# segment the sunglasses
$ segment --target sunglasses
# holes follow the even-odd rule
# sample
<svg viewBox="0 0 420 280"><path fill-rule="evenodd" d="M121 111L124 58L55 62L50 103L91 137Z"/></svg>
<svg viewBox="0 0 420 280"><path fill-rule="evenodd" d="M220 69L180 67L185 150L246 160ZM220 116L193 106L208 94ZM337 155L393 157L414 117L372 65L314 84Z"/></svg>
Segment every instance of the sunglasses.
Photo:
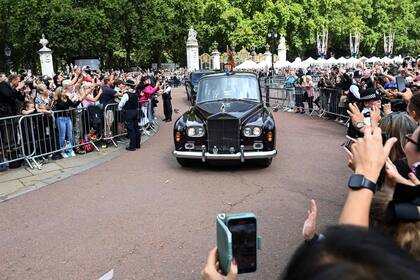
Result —
<svg viewBox="0 0 420 280"><path fill-rule="evenodd" d="M406 136L405 134L405 139L409 142L417 146L418 144L418 142L412 139L412 135L414 134L407 134Z"/></svg>

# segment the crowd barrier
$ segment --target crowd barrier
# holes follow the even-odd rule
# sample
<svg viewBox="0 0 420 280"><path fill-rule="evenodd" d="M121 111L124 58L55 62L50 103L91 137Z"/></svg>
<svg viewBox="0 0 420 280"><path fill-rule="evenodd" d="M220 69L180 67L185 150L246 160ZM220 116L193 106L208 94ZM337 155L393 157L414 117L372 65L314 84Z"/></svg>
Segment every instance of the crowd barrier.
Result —
<svg viewBox="0 0 420 280"><path fill-rule="evenodd" d="M51 114L41 113L0 118L0 170L5 169L15 162L25 161L30 168L35 168L42 169L43 162L56 153L65 152L78 147L82 148L86 145L92 145L95 150L98 151L97 142L101 140L108 141L118 147L117 140L121 137L126 136L127 132L126 126L124 120L123 112L118 110L118 103L108 104L104 109L99 106L92 106L52 112ZM150 130L156 132L158 127L157 123L154 116L154 106L153 99L139 104L139 117L141 130L147 133Z"/></svg>
<svg viewBox="0 0 420 280"><path fill-rule="evenodd" d="M276 83L274 79L268 79L260 80L260 84L263 95L263 98L267 106L272 107L273 110L293 111L299 108L303 108L308 115L315 115L324 118L337 118L346 125L349 121L349 117L346 112L347 102L346 96L342 89L326 88L314 88L314 97L308 97L305 93L304 88L295 87L287 88L284 83L282 84Z"/></svg>

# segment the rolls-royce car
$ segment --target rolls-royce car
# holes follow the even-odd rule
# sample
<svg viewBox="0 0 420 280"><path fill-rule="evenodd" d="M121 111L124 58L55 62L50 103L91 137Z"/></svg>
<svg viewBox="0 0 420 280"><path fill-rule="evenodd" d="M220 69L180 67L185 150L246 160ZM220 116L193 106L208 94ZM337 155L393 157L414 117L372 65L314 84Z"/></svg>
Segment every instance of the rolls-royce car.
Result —
<svg viewBox="0 0 420 280"><path fill-rule="evenodd" d="M264 105L258 79L254 73L218 73L204 76L200 79L195 104L175 122L173 132L175 148L173 153L180 165L187 166L197 160L204 162L211 161L251 161L263 167L268 167L277 153L276 148L276 129L274 119L271 113Z"/></svg>

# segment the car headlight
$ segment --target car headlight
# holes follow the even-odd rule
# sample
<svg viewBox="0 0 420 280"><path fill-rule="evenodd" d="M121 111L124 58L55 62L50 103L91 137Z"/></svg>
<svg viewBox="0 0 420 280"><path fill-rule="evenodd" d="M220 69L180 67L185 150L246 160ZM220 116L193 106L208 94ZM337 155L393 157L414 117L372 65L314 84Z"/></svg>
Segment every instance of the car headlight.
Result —
<svg viewBox="0 0 420 280"><path fill-rule="evenodd" d="M204 128L202 127L189 127L187 130L187 135L190 137L200 137L204 136Z"/></svg>
<svg viewBox="0 0 420 280"><path fill-rule="evenodd" d="M262 133L262 129L259 127L245 127L243 131L243 135L246 137L259 137Z"/></svg>

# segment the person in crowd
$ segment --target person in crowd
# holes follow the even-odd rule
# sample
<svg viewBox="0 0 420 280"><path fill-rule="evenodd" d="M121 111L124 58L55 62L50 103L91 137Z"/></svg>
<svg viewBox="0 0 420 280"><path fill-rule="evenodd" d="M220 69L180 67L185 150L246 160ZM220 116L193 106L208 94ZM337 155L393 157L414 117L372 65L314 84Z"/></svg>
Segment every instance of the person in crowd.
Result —
<svg viewBox="0 0 420 280"><path fill-rule="evenodd" d="M418 124L420 121L420 94L416 94L412 96L407 107L407 112Z"/></svg>
<svg viewBox="0 0 420 280"><path fill-rule="evenodd" d="M137 88L137 92L140 98L140 102L141 112L142 117L140 123L141 126L144 126L148 124L150 120L149 119L149 115L150 117L148 110L151 106L149 106L149 100L152 96L154 94L159 90L160 85L159 80L156 84L156 87L152 87L150 77L146 76L143 76Z"/></svg>
<svg viewBox="0 0 420 280"><path fill-rule="evenodd" d="M305 113L305 109L303 101L304 101L304 92L305 94L303 74L301 68L297 75L298 77L294 84L295 90L295 105L296 109L295 113L299 113L303 114Z"/></svg>
<svg viewBox="0 0 420 280"><path fill-rule="evenodd" d="M163 106L163 110L165 118L162 120L166 122L171 122L172 120L172 116L173 110L172 112L172 107L171 98L172 100L171 93L172 89L168 82L163 80L163 83L161 87L162 93Z"/></svg>
<svg viewBox="0 0 420 280"><path fill-rule="evenodd" d="M294 71L290 71L289 70L288 75L285 81L285 85L286 97L287 102L290 106L285 108L285 111L290 112L294 112L294 105L295 85L297 78Z"/></svg>
<svg viewBox="0 0 420 280"><path fill-rule="evenodd" d="M5 73L1 72L0 73L0 83L5 82L3 81L7 81L7 77Z"/></svg>
<svg viewBox="0 0 420 280"><path fill-rule="evenodd" d="M135 89L136 85L133 80L128 80L125 84L129 89L123 91L123 95L118 107L119 110L123 110L123 113L126 124L127 124L128 136L130 140L129 145L126 149L129 151L135 151L136 149L140 149L141 137L140 129L138 123L139 125L139 106L138 108L139 102L139 98L137 93Z"/></svg>
<svg viewBox="0 0 420 280"><path fill-rule="evenodd" d="M65 91L63 87L57 88L54 94L54 105L55 111L62 111L55 114L57 115L56 119L59 137L59 147L63 150L61 154L63 158L66 158L75 156L75 153L72 148L73 146L73 125L71 117L73 113L68 110L77 107L81 102L77 96ZM85 96L82 96L82 100L83 100ZM63 84L66 84L64 80Z"/></svg>
<svg viewBox="0 0 420 280"><path fill-rule="evenodd" d="M361 111L356 104L352 103L349 104L349 109L347 112L351 119L347 133L348 136L355 138L362 136L364 130L367 125L371 126L373 121L377 125L381 117L381 113L380 109L382 108L381 96L375 89L371 88L367 90L362 92L362 95L358 99L361 105L362 109Z"/></svg>
<svg viewBox="0 0 420 280"><path fill-rule="evenodd" d="M383 132L383 137L386 139L394 137L398 140L391 150L389 157L392 162L405 158L404 148L407 143L406 135L412 134L416 130L417 126L415 120L410 117L406 112L394 112L384 117L379 121L379 125Z"/></svg>
<svg viewBox="0 0 420 280"><path fill-rule="evenodd" d="M53 98L50 91L48 90L46 85L45 84L41 84L37 86L37 91L38 93L35 98L35 105L37 112L41 113L45 113L51 115L52 113Z"/></svg>
<svg viewBox="0 0 420 280"><path fill-rule="evenodd" d="M105 77L103 83L102 90L102 94L100 98L100 102L104 110L105 120L104 130L104 134L105 138L109 138L112 137L112 130L111 128L114 121L114 114L111 107L107 106L110 104L114 103L114 99L121 94L118 94L116 90L112 88L113 84L113 79L112 81L111 77Z"/></svg>
<svg viewBox="0 0 420 280"><path fill-rule="evenodd" d="M17 111L18 103L16 102L20 101L23 102L25 97L24 94L25 83L20 81L20 77L16 74L12 74L8 77L8 81L4 81L0 83L0 117L6 117L15 115L19 112Z"/></svg>
<svg viewBox="0 0 420 280"><path fill-rule="evenodd" d="M24 103L24 107L22 111L21 112L22 115L28 115L32 114L36 112L35 104L33 102L25 101Z"/></svg>
<svg viewBox="0 0 420 280"><path fill-rule="evenodd" d="M307 95L307 99L309 110L309 112L312 112L313 110L314 92L314 85L312 79L312 77L308 75L306 75L305 77L304 75L303 84L304 90L305 90Z"/></svg>

